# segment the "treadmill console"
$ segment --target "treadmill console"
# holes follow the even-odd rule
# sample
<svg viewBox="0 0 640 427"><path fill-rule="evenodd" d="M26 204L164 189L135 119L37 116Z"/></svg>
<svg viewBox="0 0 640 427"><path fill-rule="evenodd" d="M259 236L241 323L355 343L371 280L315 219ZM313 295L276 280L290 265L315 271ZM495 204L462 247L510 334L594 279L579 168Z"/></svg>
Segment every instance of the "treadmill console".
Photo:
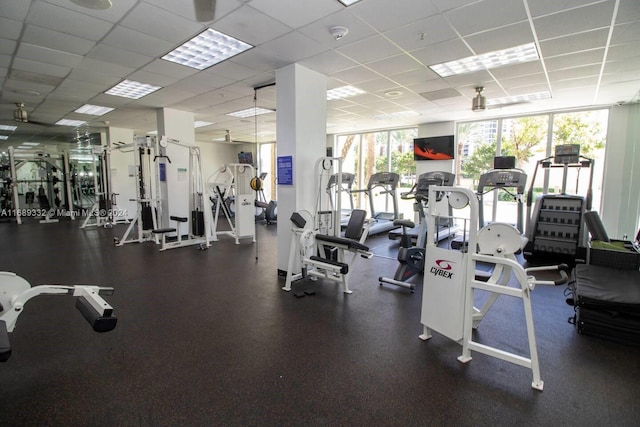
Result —
<svg viewBox="0 0 640 427"><path fill-rule="evenodd" d="M398 174L391 172L379 172L374 174L370 177L368 186L370 189L376 186L389 186L393 191L397 188L399 181L400 177Z"/></svg>
<svg viewBox="0 0 640 427"><path fill-rule="evenodd" d="M516 169L496 169L484 173L480 177L477 189L477 193L482 193L485 188L517 188L517 194L524 194L527 177L523 171Z"/></svg>

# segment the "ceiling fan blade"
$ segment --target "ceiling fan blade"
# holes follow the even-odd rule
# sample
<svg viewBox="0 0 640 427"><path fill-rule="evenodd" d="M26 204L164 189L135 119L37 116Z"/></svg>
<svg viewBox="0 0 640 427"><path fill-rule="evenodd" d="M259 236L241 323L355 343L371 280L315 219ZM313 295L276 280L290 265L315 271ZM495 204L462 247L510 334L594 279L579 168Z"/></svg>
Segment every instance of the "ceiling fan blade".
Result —
<svg viewBox="0 0 640 427"><path fill-rule="evenodd" d="M216 0L193 0L194 7L196 19L199 22L208 22L213 20L215 16L215 10Z"/></svg>

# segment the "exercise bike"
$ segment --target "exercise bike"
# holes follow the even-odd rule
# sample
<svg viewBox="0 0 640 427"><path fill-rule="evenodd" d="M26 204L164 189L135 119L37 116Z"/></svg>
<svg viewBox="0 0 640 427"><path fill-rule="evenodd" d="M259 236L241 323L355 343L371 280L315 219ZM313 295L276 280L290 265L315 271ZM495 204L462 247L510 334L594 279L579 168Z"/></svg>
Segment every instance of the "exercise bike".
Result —
<svg viewBox="0 0 640 427"><path fill-rule="evenodd" d="M428 205L429 199L429 186L434 185L440 186L449 185L454 181L455 175L448 172L428 172L420 176L416 185L413 197L416 201L414 205L419 217L420 229L418 233L417 242L415 246L407 247L409 245L401 244L399 249L397 258L399 263L393 278L379 277L379 285L388 284L394 285L410 289L413 293L415 289L415 284L408 281L413 277L423 272L424 268L426 240L426 234L427 232L425 211ZM413 221L405 219L396 219L393 224L402 228L401 242L412 242L407 229L413 229L416 225ZM436 202L440 201L444 196L445 192L437 192ZM408 199L408 193L403 196ZM437 236L436 241L441 240Z"/></svg>

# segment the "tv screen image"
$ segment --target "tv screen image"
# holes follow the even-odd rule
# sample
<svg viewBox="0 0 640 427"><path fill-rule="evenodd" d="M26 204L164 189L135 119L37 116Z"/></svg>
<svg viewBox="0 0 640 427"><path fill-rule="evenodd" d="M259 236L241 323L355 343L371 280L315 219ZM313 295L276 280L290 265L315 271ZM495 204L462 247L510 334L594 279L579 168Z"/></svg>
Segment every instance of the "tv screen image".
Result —
<svg viewBox="0 0 640 427"><path fill-rule="evenodd" d="M239 154L238 152L238 157L239 163L244 164L248 164L253 165L253 156L252 152L240 152Z"/></svg>
<svg viewBox="0 0 640 427"><path fill-rule="evenodd" d="M418 138L414 138L414 160L450 160L454 159L455 147L453 134L446 136L442 136Z"/></svg>

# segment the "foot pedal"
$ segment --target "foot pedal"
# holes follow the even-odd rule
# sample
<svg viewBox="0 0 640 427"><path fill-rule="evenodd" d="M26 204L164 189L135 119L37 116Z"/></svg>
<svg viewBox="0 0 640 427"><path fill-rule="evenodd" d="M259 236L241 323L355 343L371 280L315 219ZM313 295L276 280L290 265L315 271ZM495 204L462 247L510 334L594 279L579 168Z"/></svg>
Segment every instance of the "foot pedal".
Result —
<svg viewBox="0 0 640 427"><path fill-rule="evenodd" d="M294 292L294 296L297 298L301 298L305 296L305 292Z"/></svg>

